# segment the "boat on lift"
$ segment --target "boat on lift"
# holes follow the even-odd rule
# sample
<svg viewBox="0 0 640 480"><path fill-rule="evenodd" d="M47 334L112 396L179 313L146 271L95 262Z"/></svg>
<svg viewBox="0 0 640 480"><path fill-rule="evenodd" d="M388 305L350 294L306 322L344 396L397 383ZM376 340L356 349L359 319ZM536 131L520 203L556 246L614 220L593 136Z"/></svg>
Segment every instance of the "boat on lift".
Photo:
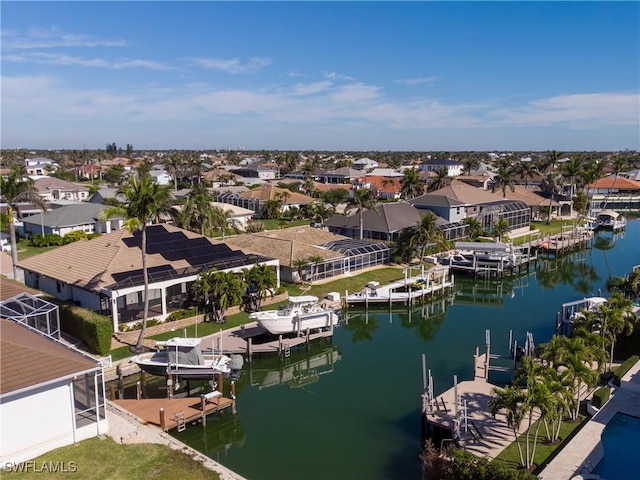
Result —
<svg viewBox="0 0 640 480"><path fill-rule="evenodd" d="M287 303L280 305L279 310L264 310L250 314L250 318L258 322L258 324L270 333L275 335L298 332L304 332L308 329L313 330L335 326L339 320L338 316L332 307L328 307L320 304L318 297L307 295L289 297Z"/></svg>
<svg viewBox="0 0 640 480"><path fill-rule="evenodd" d="M186 379L211 379L217 374L229 375L232 369L230 365L231 357L220 353L203 352L201 348L201 338L189 338L175 337L165 341L156 342L156 351L138 355L132 359L142 370L153 375L164 376L170 375Z"/></svg>

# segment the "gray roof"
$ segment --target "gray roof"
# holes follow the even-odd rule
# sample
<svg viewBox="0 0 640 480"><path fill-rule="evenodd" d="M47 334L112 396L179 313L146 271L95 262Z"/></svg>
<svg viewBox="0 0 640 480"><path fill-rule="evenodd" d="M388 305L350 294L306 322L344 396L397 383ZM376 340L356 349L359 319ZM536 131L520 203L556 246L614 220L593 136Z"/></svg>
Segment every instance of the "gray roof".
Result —
<svg viewBox="0 0 640 480"><path fill-rule="evenodd" d="M409 201L410 204L419 208L422 207L455 207L465 205L464 203L452 198L445 195L440 195L426 194L415 198Z"/></svg>
<svg viewBox="0 0 640 480"><path fill-rule="evenodd" d="M34 215L24 218L23 223L41 226L41 218L43 218L43 225L51 228L68 227L85 224L95 223L99 218L100 212L110 207L100 204L82 202L74 205L70 205L54 209L43 216L39 215Z"/></svg>
<svg viewBox="0 0 640 480"><path fill-rule="evenodd" d="M399 231L405 228L415 226L421 218L420 212L410 204L402 202L388 203L378 205L374 211L370 210L365 210L363 214L363 220L364 230L390 233ZM326 225L330 227L347 228L359 229L359 215L356 213L348 216L334 215L326 221Z"/></svg>
<svg viewBox="0 0 640 480"><path fill-rule="evenodd" d="M452 165L458 166L462 165L462 163L456 160L448 159L429 159L423 162L424 165L433 165L437 166L441 165L446 166L454 166Z"/></svg>

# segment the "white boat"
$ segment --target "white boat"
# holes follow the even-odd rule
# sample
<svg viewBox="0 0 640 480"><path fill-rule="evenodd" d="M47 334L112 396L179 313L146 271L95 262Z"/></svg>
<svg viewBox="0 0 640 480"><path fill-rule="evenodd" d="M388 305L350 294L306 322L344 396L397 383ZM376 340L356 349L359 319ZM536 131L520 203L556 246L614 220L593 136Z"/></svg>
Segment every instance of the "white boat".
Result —
<svg viewBox="0 0 640 480"><path fill-rule="evenodd" d="M604 210L599 212L596 218L596 227L604 229L619 230L625 228L627 222L625 217L620 215L619 213L611 210Z"/></svg>
<svg viewBox="0 0 640 480"><path fill-rule="evenodd" d="M278 310L265 310L250 314L250 318L254 320L271 334L283 334L297 332L305 332L307 329L312 330L323 328L328 328L337 324L339 319L332 307L320 306L318 297L307 295L289 297L287 303L280 306Z"/></svg>
<svg viewBox="0 0 640 480"><path fill-rule="evenodd" d="M169 374L183 379L213 379L214 375L221 374L227 375L231 373L230 357L222 354L204 353L200 346L201 338L187 338L175 337L165 341L156 342L157 351L141 354L132 359L142 370L154 375L165 376Z"/></svg>

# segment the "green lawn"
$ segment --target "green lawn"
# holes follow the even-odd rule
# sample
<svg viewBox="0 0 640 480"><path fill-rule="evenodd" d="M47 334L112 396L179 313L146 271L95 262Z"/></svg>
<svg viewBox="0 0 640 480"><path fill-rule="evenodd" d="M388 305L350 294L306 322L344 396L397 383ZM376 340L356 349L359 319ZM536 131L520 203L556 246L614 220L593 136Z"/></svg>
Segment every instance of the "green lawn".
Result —
<svg viewBox="0 0 640 480"><path fill-rule="evenodd" d="M374 280L383 284L403 278L403 272L401 267L386 267L365 272L361 274L336 280L331 282L312 286L308 289L298 284L282 284L291 296L303 294L313 295L323 298L327 293L337 291L343 296L346 288L351 293L359 291L369 282ZM249 316L245 311L226 316L226 322L222 324L203 322L186 327L186 337L202 337L214 334L220 331L239 326L249 322ZM114 362L129 357L133 355L128 346L113 349L110 353ZM147 337L156 340L165 340L177 336L185 336L185 328L175 330ZM264 309L278 309L279 303L264 306Z"/></svg>
<svg viewBox="0 0 640 480"><path fill-rule="evenodd" d="M283 218L279 219L263 219L257 220L265 225L265 230L273 230L283 228L287 228L301 226L309 226L311 220L303 219L291 220L287 218Z"/></svg>
<svg viewBox="0 0 640 480"><path fill-rule="evenodd" d="M115 443L111 438L93 438L65 447L59 448L37 458L30 463L22 463L23 467L30 471L10 472L5 468L1 476L12 479L40 479L81 478L85 480L151 480L160 479L219 480L219 474L208 469L185 453L173 450L169 446L154 444L140 444L124 445ZM58 466L59 472L48 472L46 468L52 469Z"/></svg>
<svg viewBox="0 0 640 480"><path fill-rule="evenodd" d="M534 463L538 466L537 471L539 471L547 465L560 450L580 429L585 424L589 421L589 417L580 415L580 421L572 422L563 422L561 426L560 437L563 442L553 445L545 444L546 434L544 425L541 426L538 435L538 439L536 445L536 451L534 459ZM520 463L519 453L517 444L513 442L495 458L495 462L502 462L517 469ZM520 442L524 453L526 456L526 446L525 435L520 435ZM535 432L537 421L531 428L531 432ZM533 433L531 436L530 445L533 445Z"/></svg>
<svg viewBox="0 0 640 480"><path fill-rule="evenodd" d="M28 240L21 238L17 240L18 261L23 260L30 257L53 249L59 246L45 247L34 247L30 245Z"/></svg>
<svg viewBox="0 0 640 480"><path fill-rule="evenodd" d="M563 226L572 226L577 222L570 220L559 220L555 219L557 220L552 220L550 224L547 224L546 220L539 221L535 221L531 222L531 228L539 230L542 236L555 234L561 232Z"/></svg>

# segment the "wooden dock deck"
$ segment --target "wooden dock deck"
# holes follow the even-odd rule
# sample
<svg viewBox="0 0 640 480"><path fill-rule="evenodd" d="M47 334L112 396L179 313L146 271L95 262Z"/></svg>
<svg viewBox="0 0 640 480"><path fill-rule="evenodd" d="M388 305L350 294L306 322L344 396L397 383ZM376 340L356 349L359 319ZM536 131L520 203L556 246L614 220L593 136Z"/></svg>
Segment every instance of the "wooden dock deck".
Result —
<svg viewBox="0 0 640 480"><path fill-rule="evenodd" d="M385 285L373 286L368 286L358 293L351 294L345 291L344 302L347 306L352 305L386 304L401 303L410 305L417 300L443 292L454 287L454 278L448 267L440 267L423 272L417 276L405 276L405 278Z"/></svg>
<svg viewBox="0 0 640 480"><path fill-rule="evenodd" d="M333 328L325 331L320 331L310 332L302 331L299 335L295 334L274 336L270 334L256 322L252 322L235 329L225 330L219 333L204 337L202 342L203 348L211 348L217 351L221 350L230 354L238 354L242 355L246 354L249 358L256 353L275 353L282 354L286 349L300 346L319 338L329 337L333 335Z"/></svg>
<svg viewBox="0 0 640 480"><path fill-rule="evenodd" d="M219 397L203 402L200 397L187 397L170 399L166 398L140 399L126 399L112 400L112 402L136 416L142 424L151 424L157 426L163 430L167 431L178 426L178 417L181 413L186 423L201 419L203 423L206 423L206 415L213 413L232 406L234 400L224 397ZM164 415L163 420L161 410L162 408ZM204 410L202 407L204 402Z"/></svg>
<svg viewBox="0 0 640 480"><path fill-rule="evenodd" d="M537 250L548 253L557 254L586 246L593 237L593 231L581 229L582 230L575 229L573 230L564 232L538 239L530 245Z"/></svg>

